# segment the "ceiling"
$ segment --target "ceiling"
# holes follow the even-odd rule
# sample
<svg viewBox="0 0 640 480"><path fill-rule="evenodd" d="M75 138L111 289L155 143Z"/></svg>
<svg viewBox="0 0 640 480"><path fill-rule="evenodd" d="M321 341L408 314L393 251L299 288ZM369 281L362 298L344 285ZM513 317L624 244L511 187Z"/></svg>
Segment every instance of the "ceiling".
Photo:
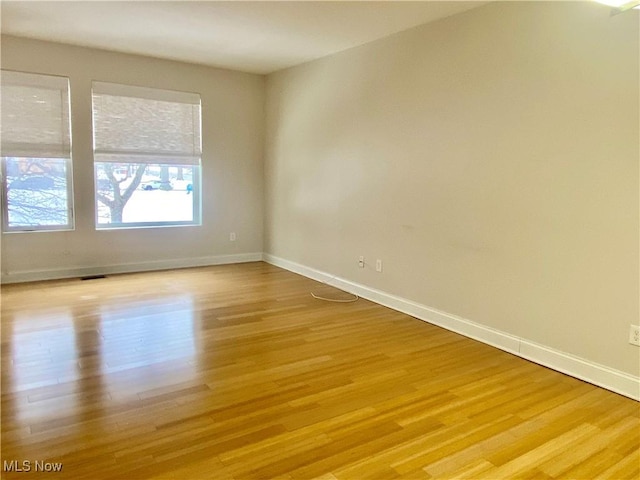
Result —
<svg viewBox="0 0 640 480"><path fill-rule="evenodd" d="M452 15L488 3L483 1L416 1L402 2L380 1L299 1L281 2L267 1L9 1L1 0L1 32L5 34L195 63L261 74L265 74L338 52L422 24Z"/></svg>

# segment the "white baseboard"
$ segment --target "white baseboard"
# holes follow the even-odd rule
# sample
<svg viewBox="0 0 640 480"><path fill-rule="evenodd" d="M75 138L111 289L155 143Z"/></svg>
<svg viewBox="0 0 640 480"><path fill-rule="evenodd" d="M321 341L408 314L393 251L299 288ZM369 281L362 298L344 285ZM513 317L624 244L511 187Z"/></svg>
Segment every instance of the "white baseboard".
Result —
<svg viewBox="0 0 640 480"><path fill-rule="evenodd" d="M426 306L394 295L343 279L297 263L265 253L262 258L266 262L312 279L323 282L408 315L466 336L508 352L520 357L636 400L640 402L640 378L624 372L527 340L499 330L494 329L461 317Z"/></svg>
<svg viewBox="0 0 640 480"><path fill-rule="evenodd" d="M246 253L242 254L236 254L200 257L162 260L122 264L87 267L75 267L55 269L11 272L3 272L1 279L2 284L70 278L74 278L86 276L139 272L205 266L251 262L262 260L262 253Z"/></svg>

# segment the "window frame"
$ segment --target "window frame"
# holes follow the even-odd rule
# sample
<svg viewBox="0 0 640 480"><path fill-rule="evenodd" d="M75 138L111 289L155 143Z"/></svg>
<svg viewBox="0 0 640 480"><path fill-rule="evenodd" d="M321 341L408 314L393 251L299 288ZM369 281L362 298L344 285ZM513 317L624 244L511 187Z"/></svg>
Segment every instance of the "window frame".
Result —
<svg viewBox="0 0 640 480"><path fill-rule="evenodd" d="M92 130L93 176L94 194L94 216L95 228L100 231L109 230L198 226L202 226L202 199L201 195L202 177L202 99L199 93L174 90L93 80L91 92ZM96 116L95 91L98 84L98 90L104 90L99 95L108 95L165 101L187 105L197 105L198 123L193 125L197 132L198 146L195 156L197 160L190 163L182 163L178 160L173 160L160 153L141 150L132 153L131 157L127 158L127 152L117 152L112 155L121 156L122 160L117 162L113 161L108 163L131 164L135 165L146 164L152 166L183 167L192 169L192 188L190 192L192 200L192 221L158 221L107 223L100 223L99 212L99 206L104 205L98 198L98 173L99 165L107 162L98 160L99 155L109 155L109 152L105 152L96 148ZM190 97L197 97L197 103L168 100L164 98L180 98L181 96ZM104 93L105 88L110 91L123 93ZM137 96L135 91L148 94Z"/></svg>
<svg viewBox="0 0 640 480"><path fill-rule="evenodd" d="M22 233L45 232L75 231L75 213L73 179L72 127L71 110L71 82L69 76L47 74L6 69L1 69L0 75L7 73L34 77L38 76L62 80L66 83L66 101L63 105L66 109L68 140L68 156L61 157L39 156L35 147L32 153L22 152L20 154L4 155L4 150L0 155L0 197L2 201L1 213L2 219L2 233ZM7 171L7 158L59 159L65 161L65 173L67 213L67 224L44 225L11 226L9 216L9 189Z"/></svg>

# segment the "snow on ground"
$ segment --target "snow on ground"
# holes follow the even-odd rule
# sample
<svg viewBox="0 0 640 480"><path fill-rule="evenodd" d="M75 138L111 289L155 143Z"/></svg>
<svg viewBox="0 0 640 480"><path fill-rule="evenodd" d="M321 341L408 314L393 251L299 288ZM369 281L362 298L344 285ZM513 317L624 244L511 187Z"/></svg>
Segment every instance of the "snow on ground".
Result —
<svg viewBox="0 0 640 480"><path fill-rule="evenodd" d="M159 190L136 190L125 206L123 212L123 223L162 222L185 221L193 221L193 194L186 194L186 190L173 190L167 191ZM102 225L108 224L110 220L109 209L100 203L99 222Z"/></svg>

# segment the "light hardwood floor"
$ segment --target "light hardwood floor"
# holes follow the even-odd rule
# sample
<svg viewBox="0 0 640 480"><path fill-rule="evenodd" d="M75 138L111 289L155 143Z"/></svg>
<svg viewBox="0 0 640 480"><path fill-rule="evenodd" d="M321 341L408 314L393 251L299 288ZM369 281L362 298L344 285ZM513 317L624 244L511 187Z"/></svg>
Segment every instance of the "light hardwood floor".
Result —
<svg viewBox="0 0 640 480"><path fill-rule="evenodd" d="M69 280L2 287L2 459L5 478L140 479L348 479L513 478L636 479L640 477L640 407L639 403L362 299L354 303L330 303L311 298L310 291L338 298L341 292L261 262L246 264L116 276L89 281ZM60 473L36 473L36 461L63 463ZM15 462L30 461L31 472L17 472Z"/></svg>

